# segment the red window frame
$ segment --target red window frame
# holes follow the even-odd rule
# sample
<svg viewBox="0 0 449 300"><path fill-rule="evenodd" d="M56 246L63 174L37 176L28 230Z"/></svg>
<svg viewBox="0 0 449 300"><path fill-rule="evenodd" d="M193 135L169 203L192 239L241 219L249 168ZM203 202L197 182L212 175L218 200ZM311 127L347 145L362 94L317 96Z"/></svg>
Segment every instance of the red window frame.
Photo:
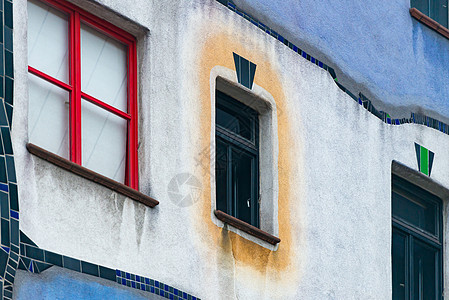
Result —
<svg viewBox="0 0 449 300"><path fill-rule="evenodd" d="M66 13L69 21L69 29L68 27L69 38L69 85L31 66L28 66L29 73L33 74L69 92L70 94L70 122L69 126L70 136L70 160L77 164L82 165L81 116L81 100L82 98L101 108L122 118L127 120L127 142L125 180L125 184L138 191L138 167L137 142L138 136L137 127L137 73L136 50L136 41L135 37L110 23L93 15L70 3L60 0L38 0L55 8ZM82 22L128 46L127 57L127 112L123 112L88 94L81 91L81 60L80 37L80 28Z"/></svg>

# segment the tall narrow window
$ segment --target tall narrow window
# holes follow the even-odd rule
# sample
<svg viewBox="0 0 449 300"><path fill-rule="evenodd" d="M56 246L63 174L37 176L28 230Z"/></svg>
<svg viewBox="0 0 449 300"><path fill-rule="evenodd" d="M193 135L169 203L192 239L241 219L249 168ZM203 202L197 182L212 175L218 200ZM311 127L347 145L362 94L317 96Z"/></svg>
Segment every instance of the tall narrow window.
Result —
<svg viewBox="0 0 449 300"><path fill-rule="evenodd" d="M441 200L434 195L393 174L392 191L392 223L393 227L392 246L393 300L403 299L442 299L442 221Z"/></svg>
<svg viewBox="0 0 449 300"><path fill-rule="evenodd" d="M29 109L29 136L30 142L112 179L138 189L137 147L136 50L134 37L118 28L63 0L28 0L28 11Z"/></svg>
<svg viewBox="0 0 449 300"><path fill-rule="evenodd" d="M217 90L216 93L216 208L253 226L259 227L259 205L258 201L259 187L259 152L258 113L249 107L244 105L231 97Z"/></svg>

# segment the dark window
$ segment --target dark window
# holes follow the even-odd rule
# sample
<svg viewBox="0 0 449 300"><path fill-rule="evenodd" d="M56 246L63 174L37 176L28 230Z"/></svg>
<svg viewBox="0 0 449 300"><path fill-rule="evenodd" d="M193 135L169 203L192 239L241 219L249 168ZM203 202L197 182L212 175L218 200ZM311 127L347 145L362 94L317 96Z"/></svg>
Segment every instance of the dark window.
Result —
<svg viewBox="0 0 449 300"><path fill-rule="evenodd" d="M392 181L392 223L393 227L392 246L393 300L406 299L442 299L442 207L441 200L434 195L393 174Z"/></svg>
<svg viewBox="0 0 449 300"><path fill-rule="evenodd" d="M258 201L259 189L259 181L258 177L259 159L258 122L258 115L256 111L225 94L217 90L216 93L216 208L226 213L259 228L259 205Z"/></svg>
<svg viewBox="0 0 449 300"><path fill-rule="evenodd" d="M436 21L445 27L448 27L448 0L411 0L411 6L417 9L423 13Z"/></svg>

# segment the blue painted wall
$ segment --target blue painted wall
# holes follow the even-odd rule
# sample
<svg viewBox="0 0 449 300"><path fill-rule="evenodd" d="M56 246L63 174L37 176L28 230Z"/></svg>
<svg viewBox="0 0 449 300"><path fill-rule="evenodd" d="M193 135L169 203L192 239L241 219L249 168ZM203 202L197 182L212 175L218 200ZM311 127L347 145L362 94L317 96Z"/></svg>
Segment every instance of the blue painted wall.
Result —
<svg viewBox="0 0 449 300"><path fill-rule="evenodd" d="M273 1L267 0L234 0L237 6L254 17L270 26L292 42L336 69L339 81L353 93L362 92L370 98L379 109L384 110L394 117L409 117L411 111L424 113L430 116L447 122L449 118L449 40L416 21L409 15L410 0L355 1L351 0L328 1L298 0Z"/></svg>
<svg viewBox="0 0 449 300"><path fill-rule="evenodd" d="M69 300L90 299L97 299L99 300L108 299L133 300L162 299L166 298L146 292L141 292L135 289L125 287L112 282L91 276L56 267L52 267L41 274L34 274L26 271L18 270L15 279L13 299L65 299Z"/></svg>

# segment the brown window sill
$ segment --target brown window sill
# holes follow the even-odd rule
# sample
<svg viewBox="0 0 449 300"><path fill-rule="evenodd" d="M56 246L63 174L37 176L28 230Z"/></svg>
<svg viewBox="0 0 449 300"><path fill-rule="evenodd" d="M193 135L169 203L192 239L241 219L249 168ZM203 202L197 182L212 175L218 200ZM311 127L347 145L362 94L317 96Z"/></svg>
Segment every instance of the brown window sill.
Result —
<svg viewBox="0 0 449 300"><path fill-rule="evenodd" d="M428 16L419 11L418 9L414 8L410 8L410 13L412 17L413 17L420 22L424 24L435 31L439 33L446 38L449 39L449 29L443 26Z"/></svg>
<svg viewBox="0 0 449 300"><path fill-rule="evenodd" d="M223 222L228 224L247 233L267 242L273 245L278 244L281 240L277 237L265 232L260 229L245 222L227 214L219 210L215 210L214 213L217 218Z"/></svg>
<svg viewBox="0 0 449 300"><path fill-rule="evenodd" d="M29 142L26 146L27 150L38 157L73 173L102 185L110 189L134 200L152 208L160 203L156 200L123 184L106 177L93 171L81 166L61 157L39 147Z"/></svg>

